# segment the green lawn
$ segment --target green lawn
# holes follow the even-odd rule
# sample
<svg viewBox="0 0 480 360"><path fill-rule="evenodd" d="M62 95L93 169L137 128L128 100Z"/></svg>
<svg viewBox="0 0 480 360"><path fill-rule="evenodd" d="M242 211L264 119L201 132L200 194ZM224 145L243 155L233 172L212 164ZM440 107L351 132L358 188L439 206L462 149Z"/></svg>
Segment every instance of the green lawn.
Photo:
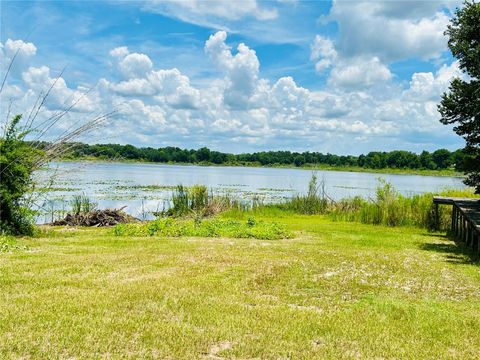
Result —
<svg viewBox="0 0 480 360"><path fill-rule="evenodd" d="M42 237L19 239L19 245L27 245L28 249L0 253L0 358L166 358L173 359L220 358L263 359L361 358L480 359L480 265L471 262L455 244L439 234L430 234L416 228L390 228L352 223L336 223L319 216L288 216L276 218L296 234L293 239L273 240L206 238L115 237L109 229L54 229Z"/></svg>

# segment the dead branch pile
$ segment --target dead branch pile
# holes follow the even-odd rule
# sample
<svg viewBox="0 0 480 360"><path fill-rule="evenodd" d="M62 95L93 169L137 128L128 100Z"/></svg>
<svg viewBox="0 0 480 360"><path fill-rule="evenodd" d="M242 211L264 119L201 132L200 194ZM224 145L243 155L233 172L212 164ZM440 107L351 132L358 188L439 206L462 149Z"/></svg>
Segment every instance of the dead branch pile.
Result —
<svg viewBox="0 0 480 360"><path fill-rule="evenodd" d="M61 226L87 226L94 227L113 226L119 224L138 222L138 219L126 213L120 209L106 209L102 210L96 210L88 212L72 214L67 214L64 219L55 221L48 225Z"/></svg>

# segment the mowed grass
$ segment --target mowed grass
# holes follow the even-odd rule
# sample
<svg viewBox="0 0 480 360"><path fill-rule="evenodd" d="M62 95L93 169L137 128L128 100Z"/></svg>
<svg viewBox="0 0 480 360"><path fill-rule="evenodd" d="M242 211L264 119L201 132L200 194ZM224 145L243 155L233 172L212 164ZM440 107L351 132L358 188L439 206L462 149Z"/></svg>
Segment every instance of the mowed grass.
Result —
<svg viewBox="0 0 480 360"><path fill-rule="evenodd" d="M358 358L479 359L480 352L480 268L455 244L440 234L430 234L418 228L391 228L353 223L332 222L322 216L301 216L279 213L275 220L285 224L296 236L290 239L271 240L186 237L174 238L152 237L117 237L108 229L57 229L47 232L43 237L19 239L18 244L29 248L0 254L0 358L157 358L180 359L215 358L267 359Z"/></svg>

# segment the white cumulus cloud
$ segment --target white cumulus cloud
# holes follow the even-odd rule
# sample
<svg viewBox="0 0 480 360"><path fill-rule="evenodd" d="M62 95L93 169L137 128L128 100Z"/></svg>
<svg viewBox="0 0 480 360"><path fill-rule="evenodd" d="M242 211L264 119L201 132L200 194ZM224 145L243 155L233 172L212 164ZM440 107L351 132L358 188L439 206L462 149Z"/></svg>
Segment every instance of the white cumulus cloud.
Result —
<svg viewBox="0 0 480 360"><path fill-rule="evenodd" d="M256 88L258 77L260 64L255 52L243 43L239 44L237 48L237 53L233 55L229 46L225 43L227 36L226 31L220 31L210 36L205 45L205 51L222 72L225 76L225 88L224 95L226 104L234 108L243 108L247 106Z"/></svg>
<svg viewBox="0 0 480 360"><path fill-rule="evenodd" d="M321 73L330 68L337 57L337 53L334 46L333 41L317 34L311 47L311 54L310 59L316 62L315 67L317 72Z"/></svg>
<svg viewBox="0 0 480 360"><path fill-rule="evenodd" d="M312 61L329 60L328 86L322 90L310 90L300 86L291 75L269 80L261 77L260 62L254 50L245 44L239 44L235 49L227 43L227 33L220 31L206 39L203 56L207 56L219 71L217 78L193 84L189 77L176 68L165 69L156 67L154 59L145 54L131 52L125 47L114 48L110 53L113 68L119 72L111 78L99 78L93 91L84 98L70 115L72 122L79 121L91 112L102 113L117 110L114 125L101 131L103 141L129 143L146 146L168 146L193 147L206 146L225 151L232 151L233 144L239 144L236 148L242 151L268 148L328 151L338 153L347 153L398 148L414 150L438 148L438 141L451 131L439 123L436 107L442 92L446 90L452 78L461 75L457 62L442 66L433 72L414 73L403 86L391 84L392 74L379 57L367 56L344 58L329 39L318 37L312 46ZM5 91L15 97L15 102L23 113L28 112L38 95L48 90L55 80L50 68L43 66L29 66L13 84L7 84ZM85 88L72 86L63 78L59 78L45 106L47 114L63 109L84 94ZM8 101L2 94L0 116L4 116Z"/></svg>
<svg viewBox="0 0 480 360"><path fill-rule="evenodd" d="M360 89L372 86L382 82L388 81L392 78L392 74L387 66L381 63L377 57L371 58L357 58L347 61L340 61L332 70L328 80L329 84L338 87L344 87L350 89Z"/></svg>
<svg viewBox="0 0 480 360"><path fill-rule="evenodd" d="M417 57L425 59L438 58L447 48L447 40L443 34L449 22L449 17L442 10L446 3L429 1L386 1L382 2L360 1L353 2L349 1L334 1L328 19L336 21L339 28L339 39L337 45L337 51L346 56L376 56L383 60L396 60Z"/></svg>

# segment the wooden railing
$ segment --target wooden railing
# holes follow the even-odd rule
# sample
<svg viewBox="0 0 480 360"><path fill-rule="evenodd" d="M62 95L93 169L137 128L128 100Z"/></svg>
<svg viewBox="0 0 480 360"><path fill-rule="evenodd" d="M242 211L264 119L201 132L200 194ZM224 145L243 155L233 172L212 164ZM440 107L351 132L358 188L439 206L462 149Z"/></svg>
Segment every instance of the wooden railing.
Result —
<svg viewBox="0 0 480 360"><path fill-rule="evenodd" d="M451 231L457 239L463 242L476 253L480 253L480 201L477 199L438 197L434 197L433 202L435 206L436 225L439 223L438 212L438 206L441 204L448 205L452 205Z"/></svg>

